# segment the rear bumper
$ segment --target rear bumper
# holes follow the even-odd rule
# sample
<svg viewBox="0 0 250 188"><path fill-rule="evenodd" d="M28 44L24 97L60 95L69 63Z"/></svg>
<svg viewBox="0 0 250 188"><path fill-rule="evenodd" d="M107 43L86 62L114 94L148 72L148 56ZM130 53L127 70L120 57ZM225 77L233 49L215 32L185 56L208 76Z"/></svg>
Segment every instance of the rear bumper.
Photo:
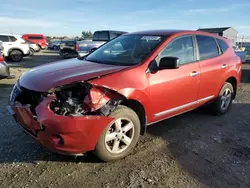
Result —
<svg viewBox="0 0 250 188"><path fill-rule="evenodd" d="M51 151L61 154L74 155L79 155L84 153L88 151L94 150L96 144L99 137L105 128L113 119L109 117L101 116L84 116L76 117L62 116L54 114L54 112L50 110L49 105L53 98L54 97L47 97L37 106L35 110L37 114L35 117L30 110L28 106L20 106L22 105L8 106L7 108L10 113L21 127L39 143L46 147Z"/></svg>

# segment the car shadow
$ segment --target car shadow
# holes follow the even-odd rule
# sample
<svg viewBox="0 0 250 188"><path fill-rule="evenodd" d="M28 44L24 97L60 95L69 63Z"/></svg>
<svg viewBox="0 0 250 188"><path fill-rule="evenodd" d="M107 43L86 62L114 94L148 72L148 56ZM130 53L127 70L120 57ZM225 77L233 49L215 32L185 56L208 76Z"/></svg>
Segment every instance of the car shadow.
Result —
<svg viewBox="0 0 250 188"><path fill-rule="evenodd" d="M250 157L250 149L249 145L250 141L250 119L249 114L250 108L250 104L236 104L232 104L232 107L228 114L221 116L211 116L206 109L200 109L178 116L148 127L147 133L156 137L159 137L164 140L167 144L165 152L170 155L175 159L182 169L201 183L209 187L249 187L250 183L249 179L250 175L249 161Z"/></svg>

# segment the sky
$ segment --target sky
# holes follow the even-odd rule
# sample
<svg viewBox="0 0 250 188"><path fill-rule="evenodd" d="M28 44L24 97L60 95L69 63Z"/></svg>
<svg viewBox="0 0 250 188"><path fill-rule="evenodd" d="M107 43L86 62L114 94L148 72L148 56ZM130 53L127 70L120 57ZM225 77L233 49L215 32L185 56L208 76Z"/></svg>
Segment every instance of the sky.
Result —
<svg viewBox="0 0 250 188"><path fill-rule="evenodd" d="M0 32L20 34L29 33L41 33L47 36L81 36L82 31L91 30L89 31L113 29L114 30L120 30L129 32L153 29L188 29L195 30L199 28L210 27L221 27L228 26L233 27L238 31L240 35L250 36L250 0L0 0Z"/></svg>

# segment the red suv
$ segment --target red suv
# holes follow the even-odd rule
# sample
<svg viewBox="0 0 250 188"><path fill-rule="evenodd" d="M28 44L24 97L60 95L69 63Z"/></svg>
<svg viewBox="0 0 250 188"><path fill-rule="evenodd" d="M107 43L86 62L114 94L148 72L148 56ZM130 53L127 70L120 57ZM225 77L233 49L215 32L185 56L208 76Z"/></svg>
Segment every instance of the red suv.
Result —
<svg viewBox="0 0 250 188"><path fill-rule="evenodd" d="M22 38L28 41L30 41L38 45L41 49L45 49L47 45L47 41L45 37L41 34L26 34L22 35Z"/></svg>
<svg viewBox="0 0 250 188"><path fill-rule="evenodd" d="M235 96L240 83L242 63L227 40L221 37L204 32L196 31L159 30L130 33L123 35L103 45L86 56L49 64L34 68L22 75L11 92L9 110L19 125L35 139L52 151L63 154L74 155L80 155L91 150L101 159L105 161L117 160L127 155L136 144L140 136L146 132L146 126L208 104L210 105L213 113L219 115L228 111Z"/></svg>

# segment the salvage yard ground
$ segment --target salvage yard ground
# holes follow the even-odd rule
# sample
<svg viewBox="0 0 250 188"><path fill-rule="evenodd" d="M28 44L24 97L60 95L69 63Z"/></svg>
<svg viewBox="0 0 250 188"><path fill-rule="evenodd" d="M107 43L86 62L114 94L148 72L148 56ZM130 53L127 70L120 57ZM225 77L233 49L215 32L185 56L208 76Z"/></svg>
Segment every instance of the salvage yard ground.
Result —
<svg viewBox="0 0 250 188"><path fill-rule="evenodd" d="M243 74L241 86L238 92L237 98L233 103L232 108L228 114L219 117L210 115L203 110L198 110L152 125L148 127L147 134L142 138L133 152L126 158L116 162L110 163L103 163L99 161L90 153L85 157L80 157L76 158L54 154L48 151L41 146L37 144L17 126L6 110L7 101L12 87L18 77L25 71L32 67L61 59L57 52L47 51L42 51L31 58L27 58L21 63L12 64L11 73L17 75L16 79L0 80L0 187L95 187L93 188L104 187L114 188L121 187L129 188L146 187L161 187L166 188L171 187L185 188L208 187L231 188L250 187L250 67L250 63L243 65Z"/></svg>

